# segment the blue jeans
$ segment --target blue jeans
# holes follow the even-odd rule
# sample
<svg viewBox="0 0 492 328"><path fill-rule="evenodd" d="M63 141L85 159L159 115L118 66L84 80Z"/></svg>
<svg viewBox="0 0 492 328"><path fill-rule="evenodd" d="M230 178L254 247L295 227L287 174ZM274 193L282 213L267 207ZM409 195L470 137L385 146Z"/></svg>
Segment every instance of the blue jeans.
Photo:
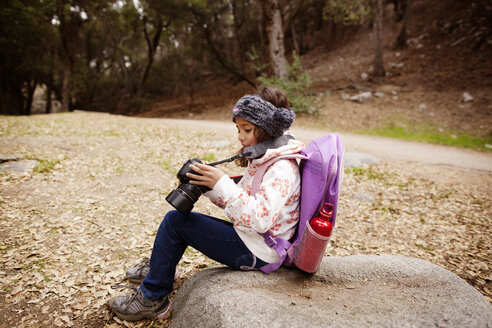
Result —
<svg viewBox="0 0 492 328"><path fill-rule="evenodd" d="M256 269L268 264L258 258L247 248L238 235L230 222L214 218L200 213L192 212L186 217L177 211L169 211L163 220L157 232L150 260L150 270L139 288L148 299L158 299L169 294L172 290L176 266L180 260L186 248L190 246L216 261L233 268L247 270Z"/></svg>

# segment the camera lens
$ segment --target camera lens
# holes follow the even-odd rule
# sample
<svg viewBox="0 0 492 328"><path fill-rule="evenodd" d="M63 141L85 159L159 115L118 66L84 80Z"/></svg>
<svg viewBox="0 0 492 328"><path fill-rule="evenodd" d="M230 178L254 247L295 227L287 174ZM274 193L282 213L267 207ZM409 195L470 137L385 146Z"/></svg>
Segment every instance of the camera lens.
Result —
<svg viewBox="0 0 492 328"><path fill-rule="evenodd" d="M181 184L166 197L166 201L168 201L173 207L184 215L188 215L193 208L194 204L199 198L202 192L198 187L187 183L183 183L185 184Z"/></svg>

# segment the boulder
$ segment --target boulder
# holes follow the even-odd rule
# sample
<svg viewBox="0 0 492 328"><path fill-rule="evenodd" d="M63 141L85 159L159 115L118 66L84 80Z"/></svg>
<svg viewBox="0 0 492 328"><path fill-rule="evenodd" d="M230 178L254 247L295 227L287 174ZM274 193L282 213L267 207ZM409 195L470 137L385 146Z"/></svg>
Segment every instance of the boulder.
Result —
<svg viewBox="0 0 492 328"><path fill-rule="evenodd" d="M174 298L174 309L171 327L320 327L492 327L492 307L486 298L454 273L426 261L400 256L355 255L346 257L325 257L316 275L308 275L296 269L282 268L268 275L255 271L243 272L220 266L204 270L189 278L178 291Z"/></svg>
<svg viewBox="0 0 492 328"><path fill-rule="evenodd" d="M377 164L379 163L379 159L369 154L362 153L356 152L345 152L344 157L344 166L345 168L349 168L353 167L360 168L364 165L370 165Z"/></svg>
<svg viewBox="0 0 492 328"><path fill-rule="evenodd" d="M349 100L356 102L363 103L365 103L371 100L372 95L370 91L366 92L363 92L349 98Z"/></svg>
<svg viewBox="0 0 492 328"><path fill-rule="evenodd" d="M0 164L0 171L4 172L19 173L23 173L29 170L31 170L35 168L39 163L37 160L20 160L16 161L7 161Z"/></svg>
<svg viewBox="0 0 492 328"><path fill-rule="evenodd" d="M365 192L355 192L353 196L356 199L365 202L373 203L375 202L375 198L370 194Z"/></svg>

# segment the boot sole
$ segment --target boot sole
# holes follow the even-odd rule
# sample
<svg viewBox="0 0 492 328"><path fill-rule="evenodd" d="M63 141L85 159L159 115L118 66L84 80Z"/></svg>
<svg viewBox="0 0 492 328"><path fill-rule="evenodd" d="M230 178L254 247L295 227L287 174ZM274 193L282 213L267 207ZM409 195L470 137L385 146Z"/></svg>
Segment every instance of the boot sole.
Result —
<svg viewBox="0 0 492 328"><path fill-rule="evenodd" d="M118 312L113 310L117 317L123 320L130 321L138 321L144 319L149 319L153 320L160 319L166 319L171 316L173 305L171 301L168 306L160 313L149 312L145 312L137 314L126 314Z"/></svg>

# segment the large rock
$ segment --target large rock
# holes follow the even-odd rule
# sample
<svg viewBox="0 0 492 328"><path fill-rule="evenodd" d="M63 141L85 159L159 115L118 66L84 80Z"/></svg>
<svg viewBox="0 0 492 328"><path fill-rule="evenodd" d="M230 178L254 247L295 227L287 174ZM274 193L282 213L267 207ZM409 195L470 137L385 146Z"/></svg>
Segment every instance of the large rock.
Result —
<svg viewBox="0 0 492 328"><path fill-rule="evenodd" d="M26 172L26 171L34 169L39 163L37 160L20 160L16 161L7 161L0 163L0 172L7 172L18 173L18 174Z"/></svg>
<svg viewBox="0 0 492 328"><path fill-rule="evenodd" d="M425 261L399 256L384 256L358 255L346 257L325 257L317 274L307 275L295 269L281 269L268 275L256 271L242 272L223 267L219 267L203 270L187 280L175 296L172 327L350 327L492 327L492 307L485 297L452 272Z"/></svg>
<svg viewBox="0 0 492 328"><path fill-rule="evenodd" d="M345 168L349 168L353 167L360 168L364 165L370 165L377 164L379 163L379 159L369 154L362 153L356 152L345 152L344 157L344 166Z"/></svg>

